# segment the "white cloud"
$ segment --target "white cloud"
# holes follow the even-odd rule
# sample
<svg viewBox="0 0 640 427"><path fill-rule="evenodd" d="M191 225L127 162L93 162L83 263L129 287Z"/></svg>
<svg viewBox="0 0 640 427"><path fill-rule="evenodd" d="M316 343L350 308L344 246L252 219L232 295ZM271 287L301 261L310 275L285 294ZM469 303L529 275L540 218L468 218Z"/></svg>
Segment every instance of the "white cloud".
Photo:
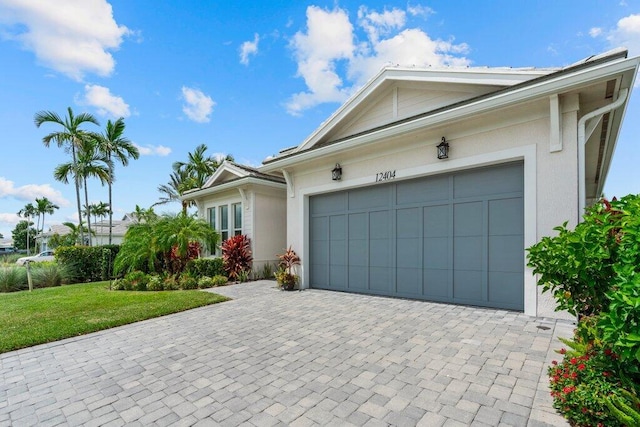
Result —
<svg viewBox="0 0 640 427"><path fill-rule="evenodd" d="M384 66L388 64L397 64L401 66L467 66L472 62L463 56L469 52L469 46L464 43L457 44L452 40L432 39L424 30L412 28L405 29L407 12L396 8L379 12L361 6L358 12L358 26L364 33L365 39L356 43L356 31L346 11L339 8L330 11L310 5L307 9L307 25L306 32L297 32L291 42L298 65L298 76L303 78L308 90L294 94L286 104L287 111L293 115L300 115L304 110L325 102L342 102ZM408 11L411 15L433 13L433 11L415 6ZM345 70L339 74L340 66Z"/></svg>
<svg viewBox="0 0 640 427"><path fill-rule="evenodd" d="M185 102L183 105L183 111L189 119L199 123L203 123L211 121L209 115L213 112L213 108L216 104L211 97L208 96L198 89L182 86L182 97Z"/></svg>
<svg viewBox="0 0 640 427"><path fill-rule="evenodd" d="M407 7L407 11L410 15L415 16L420 16L427 17L430 15L434 14L436 12L431 8L426 6L418 5L413 6L409 5Z"/></svg>
<svg viewBox="0 0 640 427"><path fill-rule="evenodd" d="M23 219L16 214L14 213L0 213L0 223L12 224L16 224ZM3 236L6 238L10 238L12 236L8 235Z"/></svg>
<svg viewBox="0 0 640 427"><path fill-rule="evenodd" d="M602 28L596 27L594 27L589 30L589 35L593 38L595 38L601 35L602 33Z"/></svg>
<svg viewBox="0 0 640 427"><path fill-rule="evenodd" d="M613 47L617 47L622 46L627 48L632 56L640 54L640 14L633 14L623 18L618 21L616 28L609 32L607 39Z"/></svg>
<svg viewBox="0 0 640 427"><path fill-rule="evenodd" d="M68 200L64 198L60 191L54 189L48 184L28 184L20 187L16 187L13 181L8 180L4 177L0 177L0 198L9 197L29 202L33 202L37 198L47 197L51 201L56 204L63 207L70 204Z"/></svg>
<svg viewBox="0 0 640 427"><path fill-rule="evenodd" d="M258 52L259 35L254 33L254 38L253 42L251 41L245 41L240 47L240 62L245 65L249 65L249 57L257 54Z"/></svg>
<svg viewBox="0 0 640 427"><path fill-rule="evenodd" d="M3 28L4 37L19 42L23 48L33 52L41 63L78 81L82 80L85 73L93 73L103 76L109 76L113 71L115 63L111 52L118 49L124 37L132 33L125 25L118 25L114 20L111 5L105 0L69 0L62 2L58 1L24 0L3 0L0 5L0 24Z"/></svg>
<svg viewBox="0 0 640 427"><path fill-rule="evenodd" d="M142 146L134 143L135 147L139 150L140 155L145 156L154 156L154 155L163 157L168 156L172 152L171 148L164 146L160 145L156 146L150 145Z"/></svg>
<svg viewBox="0 0 640 427"><path fill-rule="evenodd" d="M111 94L109 88L97 85L89 85L89 84L84 87L85 90L84 97L77 101L81 105L87 105L95 107L100 115L112 117L112 118L129 117L130 113L129 105L121 97Z"/></svg>
<svg viewBox="0 0 640 427"><path fill-rule="evenodd" d="M304 79L308 91L294 94L286 106L289 113L296 116L303 110L324 102L340 102L345 100L349 94L348 90L341 88L342 80L335 69L337 61L351 58L354 50L353 37L353 27L346 12L338 8L331 11L310 5L307 9L307 33L297 32L291 42L298 64L298 75Z"/></svg>
<svg viewBox="0 0 640 427"><path fill-rule="evenodd" d="M358 23L366 32L370 42L374 44L378 42L380 34L387 35L393 30L404 28L406 21L406 13L399 9L395 8L390 11L386 10L381 13L374 11L369 12L366 6L361 6L358 12Z"/></svg>

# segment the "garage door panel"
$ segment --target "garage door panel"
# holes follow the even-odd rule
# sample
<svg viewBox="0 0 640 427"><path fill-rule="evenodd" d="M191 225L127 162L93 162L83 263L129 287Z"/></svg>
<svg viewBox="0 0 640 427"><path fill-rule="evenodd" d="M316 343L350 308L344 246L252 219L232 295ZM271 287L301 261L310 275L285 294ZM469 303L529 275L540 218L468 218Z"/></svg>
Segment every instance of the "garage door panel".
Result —
<svg viewBox="0 0 640 427"><path fill-rule="evenodd" d="M348 285L350 290L366 290L368 287L368 267L364 266L356 266L350 265L348 269L349 273L349 280Z"/></svg>
<svg viewBox="0 0 640 427"><path fill-rule="evenodd" d="M329 244L330 251L329 252L329 264L332 266L343 266L347 264L346 255L346 240L341 240L339 241L330 241Z"/></svg>
<svg viewBox="0 0 640 427"><path fill-rule="evenodd" d="M493 236L496 235L522 235L524 227L524 207L521 198L510 198L512 199L494 200L489 201L489 234Z"/></svg>
<svg viewBox="0 0 640 427"><path fill-rule="evenodd" d="M346 240L346 219L343 215L339 216L335 215L330 217L329 236L330 240Z"/></svg>
<svg viewBox="0 0 640 427"><path fill-rule="evenodd" d="M377 211L369 213L369 235L372 240L377 239L388 239L392 236L390 234L391 226L391 214L388 210L386 211Z"/></svg>
<svg viewBox="0 0 640 427"><path fill-rule="evenodd" d="M450 298L451 280L450 270L448 269L425 268L423 271L423 295L428 298L436 297L443 298Z"/></svg>
<svg viewBox="0 0 640 427"><path fill-rule="evenodd" d="M398 293L405 296L410 295L418 296L422 293L422 268L398 268L396 275L396 289Z"/></svg>
<svg viewBox="0 0 640 427"><path fill-rule="evenodd" d="M440 205L438 206L429 206L423 208L423 233L424 237L448 237L450 232L450 209L449 205Z"/></svg>
<svg viewBox="0 0 640 427"><path fill-rule="evenodd" d="M326 265L329 263L328 257L329 253L329 242L325 240L326 241L313 241L314 249L311 253L311 264L315 265L319 264Z"/></svg>
<svg viewBox="0 0 640 427"><path fill-rule="evenodd" d="M454 269L459 270L482 270L484 257L483 250L483 236L470 236L466 237L454 237L454 250L453 261Z"/></svg>
<svg viewBox="0 0 640 427"><path fill-rule="evenodd" d="M396 190L396 203L399 205L435 202L449 199L449 190L448 185L449 177L444 177L435 177L425 178L399 183Z"/></svg>
<svg viewBox="0 0 640 427"><path fill-rule="evenodd" d="M454 205L454 236L482 236L484 228L483 205L483 202L471 202L469 203L459 203Z"/></svg>
<svg viewBox="0 0 640 427"><path fill-rule="evenodd" d="M310 219L310 231L311 239L315 241L321 241L328 240L329 230L329 221L328 217L316 217Z"/></svg>
<svg viewBox="0 0 640 427"><path fill-rule="evenodd" d="M500 303L507 308L520 308L514 305L514 301L520 301L524 298L523 291L523 287L519 285L522 280L522 273L496 272L489 272L489 300L492 302ZM504 305L506 304L511 304L508 306Z"/></svg>
<svg viewBox="0 0 640 427"><path fill-rule="evenodd" d="M519 164L511 164L509 165L468 171L459 173L453 176L454 184L454 198L483 197L498 194L522 192L524 175L522 166Z"/></svg>
<svg viewBox="0 0 640 427"><path fill-rule="evenodd" d="M370 209L380 207L387 207L389 204L389 187L374 187L355 190L348 193L348 209L353 210Z"/></svg>
<svg viewBox="0 0 640 427"><path fill-rule="evenodd" d="M347 267L344 265L330 265L329 272L329 281L331 288L336 289L346 289L346 277Z"/></svg>
<svg viewBox="0 0 640 427"><path fill-rule="evenodd" d="M368 266L369 260L369 253L368 249L369 245L369 241L365 239L354 239L349 241L349 255L348 259L349 265L364 266Z"/></svg>
<svg viewBox="0 0 640 427"><path fill-rule="evenodd" d="M396 264L398 268L403 268L422 267L422 262L421 239L417 238L407 238L403 239L398 239L397 242L396 254L397 252Z"/></svg>
<svg viewBox="0 0 640 427"><path fill-rule="evenodd" d="M310 282L313 287L324 287L328 285L328 264L313 264L311 269L310 276Z"/></svg>
<svg viewBox="0 0 640 427"><path fill-rule="evenodd" d="M437 237L435 238L427 238L423 239L424 254L423 255L423 264L424 268L433 269L450 269L450 264L449 259L450 255L449 248L449 237Z"/></svg>
<svg viewBox="0 0 640 427"><path fill-rule="evenodd" d="M480 270L454 270L453 297L455 299L473 300L476 301L481 302L485 300L484 296L482 282L483 284L483 272Z"/></svg>
<svg viewBox="0 0 640 427"><path fill-rule="evenodd" d="M422 224L421 209L417 208L411 208L409 209L398 209L396 214L397 216L397 230L396 232L397 238L401 239L411 237L416 237L422 234L416 235L416 231L420 230Z"/></svg>
<svg viewBox="0 0 640 427"><path fill-rule="evenodd" d="M332 212L340 212L346 209L346 193L329 193L311 198L309 210L315 214L324 214Z"/></svg>
<svg viewBox="0 0 640 427"><path fill-rule="evenodd" d="M522 250L524 245L523 236L489 236L489 258L488 265L489 271L494 271L524 273L524 262Z"/></svg>
<svg viewBox="0 0 640 427"><path fill-rule="evenodd" d="M395 272L395 270L388 267L381 267L371 266L369 269L369 276L370 290L378 292L387 293L392 293L391 284L393 283L392 278L392 272Z"/></svg>
<svg viewBox="0 0 640 427"><path fill-rule="evenodd" d="M368 239L368 213L358 213L356 214L348 214L349 222L348 221L349 226L348 235L349 239Z"/></svg>
<svg viewBox="0 0 640 427"><path fill-rule="evenodd" d="M391 265L392 250L390 240L388 239L378 239L369 241L369 265L377 267L390 267Z"/></svg>

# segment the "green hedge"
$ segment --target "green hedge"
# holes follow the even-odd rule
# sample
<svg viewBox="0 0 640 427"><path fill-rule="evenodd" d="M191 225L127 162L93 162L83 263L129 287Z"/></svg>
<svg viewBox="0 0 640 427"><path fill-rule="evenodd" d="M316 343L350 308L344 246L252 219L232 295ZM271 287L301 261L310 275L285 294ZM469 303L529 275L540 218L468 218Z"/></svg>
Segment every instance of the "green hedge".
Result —
<svg viewBox="0 0 640 427"><path fill-rule="evenodd" d="M62 246L57 248L55 254L56 260L70 269L70 273L76 282L87 282L103 280L108 280L113 274L113 263L119 250L119 245L106 245L97 247L77 246Z"/></svg>
<svg viewBox="0 0 640 427"><path fill-rule="evenodd" d="M199 258L188 261L185 272L197 279L206 276L210 277L219 276L225 276L227 275L224 269L223 260L222 258Z"/></svg>

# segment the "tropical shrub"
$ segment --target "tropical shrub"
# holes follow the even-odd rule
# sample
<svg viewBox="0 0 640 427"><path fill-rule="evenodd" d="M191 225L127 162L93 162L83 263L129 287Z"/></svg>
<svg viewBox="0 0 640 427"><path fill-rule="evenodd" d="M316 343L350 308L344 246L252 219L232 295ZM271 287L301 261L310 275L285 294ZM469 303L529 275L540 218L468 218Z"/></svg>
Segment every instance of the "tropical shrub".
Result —
<svg viewBox="0 0 640 427"><path fill-rule="evenodd" d="M179 290L180 288L178 279L173 275L169 275L164 278L163 282L163 286L164 290Z"/></svg>
<svg viewBox="0 0 640 427"><path fill-rule="evenodd" d="M212 277L206 276L201 277L198 280L198 288L203 289L226 285L228 281L227 277L223 275L217 275Z"/></svg>
<svg viewBox="0 0 640 427"><path fill-rule="evenodd" d="M124 280L129 282L132 290L137 291L146 291L150 276L142 271L136 271L125 274Z"/></svg>
<svg viewBox="0 0 640 427"><path fill-rule="evenodd" d="M230 280L236 281L240 279L240 275L244 272L250 271L252 262L253 261L250 240L244 235L237 235L228 239L222 243L222 251L224 268Z"/></svg>
<svg viewBox="0 0 640 427"><path fill-rule="evenodd" d="M150 291L163 291L164 289L164 283L162 278L158 275L152 275L151 277L150 275L147 285L147 290Z"/></svg>
<svg viewBox="0 0 640 427"><path fill-rule="evenodd" d="M31 265L32 282L35 288L60 286L64 283L70 283L71 274L68 267L56 262L44 262L40 263L35 263Z"/></svg>
<svg viewBox="0 0 640 427"><path fill-rule="evenodd" d="M268 280L273 278L274 276L273 265L270 263L265 263L262 267L258 276L261 279L266 279Z"/></svg>
<svg viewBox="0 0 640 427"><path fill-rule="evenodd" d="M80 282L85 282L105 280L109 279L112 275L114 267L114 261L121 247L117 245L106 245L98 247L78 246L61 246L56 249L55 254L56 261L64 265L73 281Z"/></svg>
<svg viewBox="0 0 640 427"><path fill-rule="evenodd" d="M21 290L27 288L27 275L25 267L15 266L11 266L9 267L0 267L0 292L13 292Z"/></svg>
<svg viewBox="0 0 640 427"><path fill-rule="evenodd" d="M292 290L298 282L298 277L294 272L294 267L300 264L300 258L290 246L285 253L278 255L280 260L278 269L274 274L279 287L285 290Z"/></svg>
<svg viewBox="0 0 640 427"><path fill-rule="evenodd" d="M554 405L573 425L640 425L640 409L638 398L640 394L640 195L630 195L619 200L603 201L588 209L582 222L572 231L563 226L557 228L559 235L553 238L547 237L529 249L529 264L540 277L538 284L542 286L544 292L551 291L556 299L557 310L566 310L577 316L579 321L572 340L563 341L571 348L562 362L549 370Z"/></svg>
<svg viewBox="0 0 640 427"><path fill-rule="evenodd" d="M182 275L181 275L179 279L179 283L180 289L185 290L191 290L198 289L198 280L190 275L184 274Z"/></svg>
<svg viewBox="0 0 640 427"><path fill-rule="evenodd" d="M185 268L185 272L197 278L205 276L211 277L220 275L224 276L225 274L223 258L217 257L215 258L203 258L191 259L187 264Z"/></svg>

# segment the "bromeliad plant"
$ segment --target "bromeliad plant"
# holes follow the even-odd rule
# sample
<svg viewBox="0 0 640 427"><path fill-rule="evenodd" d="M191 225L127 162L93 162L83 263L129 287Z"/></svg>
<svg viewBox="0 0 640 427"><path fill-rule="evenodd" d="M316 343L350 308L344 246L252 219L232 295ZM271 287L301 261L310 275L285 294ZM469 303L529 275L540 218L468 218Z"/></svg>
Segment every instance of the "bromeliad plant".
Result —
<svg viewBox="0 0 640 427"><path fill-rule="evenodd" d="M618 200L604 200L587 210L582 222L572 230L566 229L566 224L555 229L560 233L555 237L546 237L529 249L529 264L539 276L538 284L543 287L543 292L552 291L557 303L556 310L565 310L577 316L578 322L573 339L564 341L570 348L562 362L551 367L549 371L554 406L574 425L640 426L640 308L640 195L630 195Z"/></svg>
<svg viewBox="0 0 640 427"><path fill-rule="evenodd" d="M290 246L285 253L278 255L280 260L278 269L274 274L279 287L284 290L293 290L298 282L298 276L294 274L294 267L300 264L300 258Z"/></svg>
<svg viewBox="0 0 640 427"><path fill-rule="evenodd" d="M222 252L224 268L230 280L237 281L244 277L250 272L253 261L250 240L244 235L237 235L228 239L222 243Z"/></svg>

